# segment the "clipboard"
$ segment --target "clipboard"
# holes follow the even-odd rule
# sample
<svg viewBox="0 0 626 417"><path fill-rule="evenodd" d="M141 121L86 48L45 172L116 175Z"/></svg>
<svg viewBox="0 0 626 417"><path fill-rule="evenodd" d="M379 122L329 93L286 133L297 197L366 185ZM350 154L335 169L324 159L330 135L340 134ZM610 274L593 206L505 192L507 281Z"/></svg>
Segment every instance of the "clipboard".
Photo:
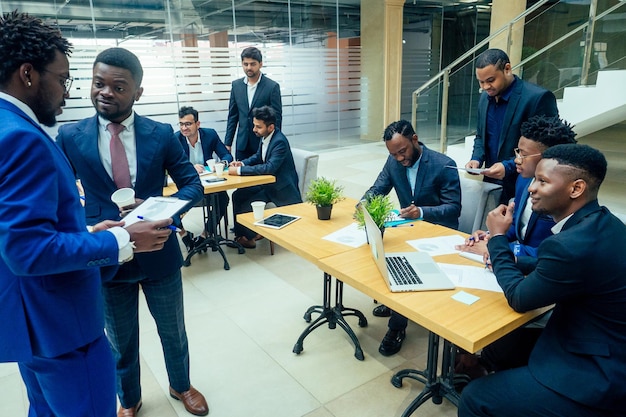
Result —
<svg viewBox="0 0 626 417"><path fill-rule="evenodd" d="M183 200L173 197L150 197L129 213L123 218L125 224L124 228L142 220L137 216L141 216L145 219L156 220L161 220L173 217L174 216L185 208L190 201L188 200Z"/></svg>

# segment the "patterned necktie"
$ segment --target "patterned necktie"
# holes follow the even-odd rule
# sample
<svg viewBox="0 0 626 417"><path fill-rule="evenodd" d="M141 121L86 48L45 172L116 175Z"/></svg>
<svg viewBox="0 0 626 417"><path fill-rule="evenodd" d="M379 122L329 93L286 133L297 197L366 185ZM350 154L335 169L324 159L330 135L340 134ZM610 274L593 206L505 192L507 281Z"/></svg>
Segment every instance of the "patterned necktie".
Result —
<svg viewBox="0 0 626 417"><path fill-rule="evenodd" d="M116 123L110 123L107 125L107 129L111 134L110 149L113 180L118 188L131 188L130 172L125 150L118 133L125 129L122 124Z"/></svg>

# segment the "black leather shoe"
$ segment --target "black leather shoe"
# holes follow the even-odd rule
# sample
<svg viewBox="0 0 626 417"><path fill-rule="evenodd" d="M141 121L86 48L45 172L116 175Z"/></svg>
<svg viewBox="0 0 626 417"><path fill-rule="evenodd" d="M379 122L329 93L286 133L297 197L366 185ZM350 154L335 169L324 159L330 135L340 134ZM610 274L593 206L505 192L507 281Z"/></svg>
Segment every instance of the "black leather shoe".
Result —
<svg viewBox="0 0 626 417"><path fill-rule="evenodd" d="M182 237L182 241L184 244L188 252L190 252L195 247L194 234L190 232L186 232L186 234Z"/></svg>
<svg viewBox="0 0 626 417"><path fill-rule="evenodd" d="M391 309L385 305L381 304L373 309L372 313L374 316L381 317L390 317L391 315Z"/></svg>
<svg viewBox="0 0 626 417"><path fill-rule="evenodd" d="M390 356L395 354L399 352L401 348L403 342L406 336L405 330L395 330L389 329L382 341L378 351L384 356Z"/></svg>

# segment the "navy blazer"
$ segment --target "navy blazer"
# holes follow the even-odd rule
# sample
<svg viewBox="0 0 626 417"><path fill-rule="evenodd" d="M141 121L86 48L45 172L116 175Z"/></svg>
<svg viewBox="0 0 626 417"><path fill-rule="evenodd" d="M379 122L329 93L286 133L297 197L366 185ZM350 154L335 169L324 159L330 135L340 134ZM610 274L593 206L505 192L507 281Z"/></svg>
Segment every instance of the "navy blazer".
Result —
<svg viewBox="0 0 626 417"><path fill-rule="evenodd" d="M259 143L259 139L253 131L253 124L252 109L267 105L273 108L276 114L276 122L275 127L281 130L282 122L282 104L279 84L269 78L263 74L260 79L250 107L248 103L247 85L244 81L244 78L240 78L232 82L229 104L227 121L227 125L224 142L226 146L232 146L236 129L237 131L237 149L245 149L249 141L253 145L251 148L256 149Z"/></svg>
<svg viewBox="0 0 626 417"><path fill-rule="evenodd" d="M38 124L15 106L7 101L0 99L0 194L2 198L0 212L0 362L29 362L33 355L52 358L74 350L91 342L103 335L104 321L101 288L100 266L117 265L119 249L114 235L107 232L88 233L71 166L56 144Z"/></svg>
<svg viewBox="0 0 626 417"><path fill-rule="evenodd" d="M181 212L191 207L203 197L203 188L197 173L185 154L170 125L157 122L135 114L134 125L137 159L137 167L136 182L134 186L136 197L144 200L149 197L162 195L166 171L174 181L178 189L174 196L186 200L190 200L190 204ZM111 201L110 196L117 188L113 180L106 171L100 159L98 148L98 117L94 116L75 123L61 126L57 138L58 143L68 157L77 176L81 180L85 193L85 214L89 225L107 219L120 219L119 208ZM133 276L137 274L131 270L138 268L151 277L157 278L172 274L182 266L182 256L176 234L172 233L162 250L154 252L135 254L133 261L123 264L115 279L126 275ZM179 218L174 220L179 224Z"/></svg>
<svg viewBox="0 0 626 417"><path fill-rule="evenodd" d="M210 128L200 128L199 130L200 140L203 152L204 161L203 164L208 160L213 158L214 153L218 156L220 160L227 160L230 164L233 160L232 156L220 139L219 136L215 130ZM186 136L185 138L180 131L175 134L189 159L189 147Z"/></svg>
<svg viewBox="0 0 626 417"><path fill-rule="evenodd" d="M510 242L518 242L519 246L519 252L518 256L527 256L536 257L537 249L541 242L548 237L553 235L551 229L555 224L554 220L548 215L532 212L527 227L525 236L522 236L522 231L521 216L525 209L528 202L529 193L528 188L534 178L525 178L518 176L516 183L515 205L513 217L513 223L507 233L507 236Z"/></svg>
<svg viewBox="0 0 626 417"><path fill-rule="evenodd" d="M458 219L461 209L461 192L458 172L456 169L446 168L446 166L456 166L455 162L444 154L431 150L420 142L422 153L414 190L412 190L406 175L406 168L398 162L390 155L372 187L364 195L385 195L395 188L402 209L413 204L422 208L424 220L432 223L458 229Z"/></svg>
<svg viewBox="0 0 626 417"><path fill-rule="evenodd" d="M626 394L626 293L626 259L623 254L626 243L626 226L595 200L575 212L565 224L561 232L544 240L539 247L536 269L525 277L517 267L505 236L496 236L489 239L488 246L495 274L511 307L516 311L521 312L555 304L552 314L530 356L528 368L539 383L577 402L601 409L623 411Z"/></svg>
<svg viewBox="0 0 626 417"><path fill-rule="evenodd" d="M262 148L260 144L256 153L250 157L242 161L244 165L240 167L240 175L273 175L277 178L275 183L263 185L269 198L278 206L300 203L302 202L301 196L298 185L298 177L289 143L284 134L276 128L267 149L265 163L262 159Z"/></svg>

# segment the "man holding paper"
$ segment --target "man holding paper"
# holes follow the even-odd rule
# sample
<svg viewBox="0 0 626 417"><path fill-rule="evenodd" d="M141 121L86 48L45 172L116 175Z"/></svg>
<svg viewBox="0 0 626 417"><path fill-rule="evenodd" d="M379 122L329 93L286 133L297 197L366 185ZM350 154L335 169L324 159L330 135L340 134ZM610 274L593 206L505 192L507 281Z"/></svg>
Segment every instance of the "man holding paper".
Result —
<svg viewBox="0 0 626 417"><path fill-rule="evenodd" d="M66 154L85 190L85 212L89 225L104 219L120 219L120 209L109 198L117 188L131 187L135 190L137 203L154 196L161 196L166 170L173 179L179 191L173 196L190 202L188 207L202 198L203 190L198 175L186 156L170 125L162 124L140 116L133 111L133 105L144 93L141 85L143 70L138 58L128 50L121 48L110 48L100 53L94 62L91 95L97 115L74 124L65 125L60 128L57 141ZM203 396L190 385L188 344L184 320L181 268L183 260L176 235L172 233L162 250L147 254L137 254L133 260L121 266L112 280L103 285L106 330L116 362L118 395L121 405L117 416L135 416L142 405L140 380L139 353L138 296L141 287L157 327L164 353L171 396L182 401L189 412L196 415L207 415L208 407ZM180 220L175 218L175 224L180 225Z"/></svg>
<svg viewBox="0 0 626 417"><path fill-rule="evenodd" d="M419 142L414 129L408 121L400 120L389 125L384 131L383 139L389 152L389 157L374 184L365 194L364 198L370 195L387 195L393 188L396 192L401 206L400 216L407 219L422 219L432 223L457 229L461 206L461 197L459 176L456 169L450 169L449 166L456 167L455 162L450 158L438 152L431 150ZM391 311L388 307L381 305L374 309L373 314L380 317L390 316L389 329L378 350L382 355L389 356L398 352L405 337L405 330L408 323L406 317Z"/></svg>

